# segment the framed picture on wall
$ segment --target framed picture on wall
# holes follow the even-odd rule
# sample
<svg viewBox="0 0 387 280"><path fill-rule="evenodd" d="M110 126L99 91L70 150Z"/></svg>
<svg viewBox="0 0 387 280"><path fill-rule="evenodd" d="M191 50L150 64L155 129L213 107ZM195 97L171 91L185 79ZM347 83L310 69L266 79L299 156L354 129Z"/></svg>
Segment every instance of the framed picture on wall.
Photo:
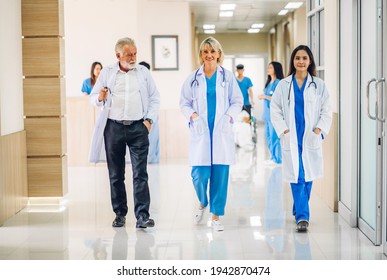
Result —
<svg viewBox="0 0 387 280"><path fill-rule="evenodd" d="M152 35L152 69L156 71L159 70L179 70L178 55L178 35Z"/></svg>

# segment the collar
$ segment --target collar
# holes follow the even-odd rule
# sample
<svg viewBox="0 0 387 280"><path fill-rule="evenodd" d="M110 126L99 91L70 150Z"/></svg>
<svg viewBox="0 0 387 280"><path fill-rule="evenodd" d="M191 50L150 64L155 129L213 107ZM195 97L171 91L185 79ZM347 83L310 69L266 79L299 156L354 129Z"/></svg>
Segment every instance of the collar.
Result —
<svg viewBox="0 0 387 280"><path fill-rule="evenodd" d="M200 68L197 71L197 76L199 76L203 75L204 71L204 64L202 64ZM219 71L222 75L226 74L224 72L224 68L218 64L217 65L217 71Z"/></svg>

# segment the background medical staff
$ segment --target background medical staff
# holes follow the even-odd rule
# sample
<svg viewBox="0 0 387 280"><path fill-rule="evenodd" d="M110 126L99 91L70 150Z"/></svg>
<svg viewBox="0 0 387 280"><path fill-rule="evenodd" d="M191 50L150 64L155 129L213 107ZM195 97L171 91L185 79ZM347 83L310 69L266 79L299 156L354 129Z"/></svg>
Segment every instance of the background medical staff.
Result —
<svg viewBox="0 0 387 280"><path fill-rule="evenodd" d="M293 210L297 224L296 231L306 231L309 225L310 212L309 209L309 201L313 180L323 176L322 140L324 134L325 136L330 130L332 119L330 97L324 81L316 77L316 67L312 52L306 45L300 45L292 51L290 62L289 76L280 81L272 97L271 106L271 120L275 129L281 140L283 160L283 180L290 181L294 201Z"/></svg>
<svg viewBox="0 0 387 280"><path fill-rule="evenodd" d="M189 150L189 161L192 168L191 176L200 204L199 208L195 214L195 222L199 223L202 219L206 208L209 203L212 216L212 226L214 230L219 231L225 230L219 219L224 213L226 203L229 172L229 165L235 163L235 150L234 137L232 128L233 122L241 111L243 104L243 97L233 73L225 69L221 66L224 56L220 43L212 37L208 37L200 45L199 52L200 68L189 75L183 85L180 100L180 109L189 122L190 137ZM207 193L209 185L209 202Z"/></svg>
<svg viewBox="0 0 387 280"><path fill-rule="evenodd" d="M90 95L91 92L95 84L102 69L103 68L101 63L96 61L92 63L90 73L90 78L85 79L83 82L81 91L85 94L83 95Z"/></svg>
<svg viewBox="0 0 387 280"><path fill-rule="evenodd" d="M264 100L263 113L262 117L265 122L265 132L266 140L270 154L270 160L264 162L267 164L281 164L282 162L281 149L280 140L274 128L270 119L270 108L271 98L277 85L278 85L279 80L284 78L282 66L279 62L272 61L274 62L269 63L267 71L268 75L267 80L265 86L264 94L261 94L257 97L261 100Z"/></svg>

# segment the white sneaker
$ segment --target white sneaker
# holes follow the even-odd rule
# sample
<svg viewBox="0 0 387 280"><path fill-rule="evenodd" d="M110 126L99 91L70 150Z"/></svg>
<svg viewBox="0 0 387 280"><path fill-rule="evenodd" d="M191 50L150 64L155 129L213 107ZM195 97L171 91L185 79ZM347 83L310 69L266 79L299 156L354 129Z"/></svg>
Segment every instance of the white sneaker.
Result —
<svg viewBox="0 0 387 280"><path fill-rule="evenodd" d="M201 208L197 209L197 210L194 217L194 221L197 225L198 224L202 221L203 217L206 207Z"/></svg>
<svg viewBox="0 0 387 280"><path fill-rule="evenodd" d="M216 231L223 231L224 229L224 227L222 223L218 220L212 220L212 228Z"/></svg>

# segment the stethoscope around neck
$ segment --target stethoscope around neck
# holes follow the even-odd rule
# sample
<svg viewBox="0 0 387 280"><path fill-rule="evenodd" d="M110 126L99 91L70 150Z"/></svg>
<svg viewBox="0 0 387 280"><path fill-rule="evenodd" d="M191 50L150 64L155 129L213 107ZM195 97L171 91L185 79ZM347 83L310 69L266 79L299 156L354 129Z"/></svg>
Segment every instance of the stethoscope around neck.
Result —
<svg viewBox="0 0 387 280"><path fill-rule="evenodd" d="M199 86L199 82L197 78L198 73L200 69L201 68L197 69L195 73L194 78L191 83L191 89L194 85L198 87ZM225 69L220 65L219 65L222 70L223 74L223 79L221 85L223 87L225 87Z"/></svg>
<svg viewBox="0 0 387 280"><path fill-rule="evenodd" d="M295 74L293 72L292 76L291 81L288 92L288 104L290 104L290 94L293 81L294 77ZM317 86L314 80L314 77L311 75L310 75L312 80L309 84L307 88L308 90L309 88L313 83L313 85L314 86L316 93L317 91Z"/></svg>

